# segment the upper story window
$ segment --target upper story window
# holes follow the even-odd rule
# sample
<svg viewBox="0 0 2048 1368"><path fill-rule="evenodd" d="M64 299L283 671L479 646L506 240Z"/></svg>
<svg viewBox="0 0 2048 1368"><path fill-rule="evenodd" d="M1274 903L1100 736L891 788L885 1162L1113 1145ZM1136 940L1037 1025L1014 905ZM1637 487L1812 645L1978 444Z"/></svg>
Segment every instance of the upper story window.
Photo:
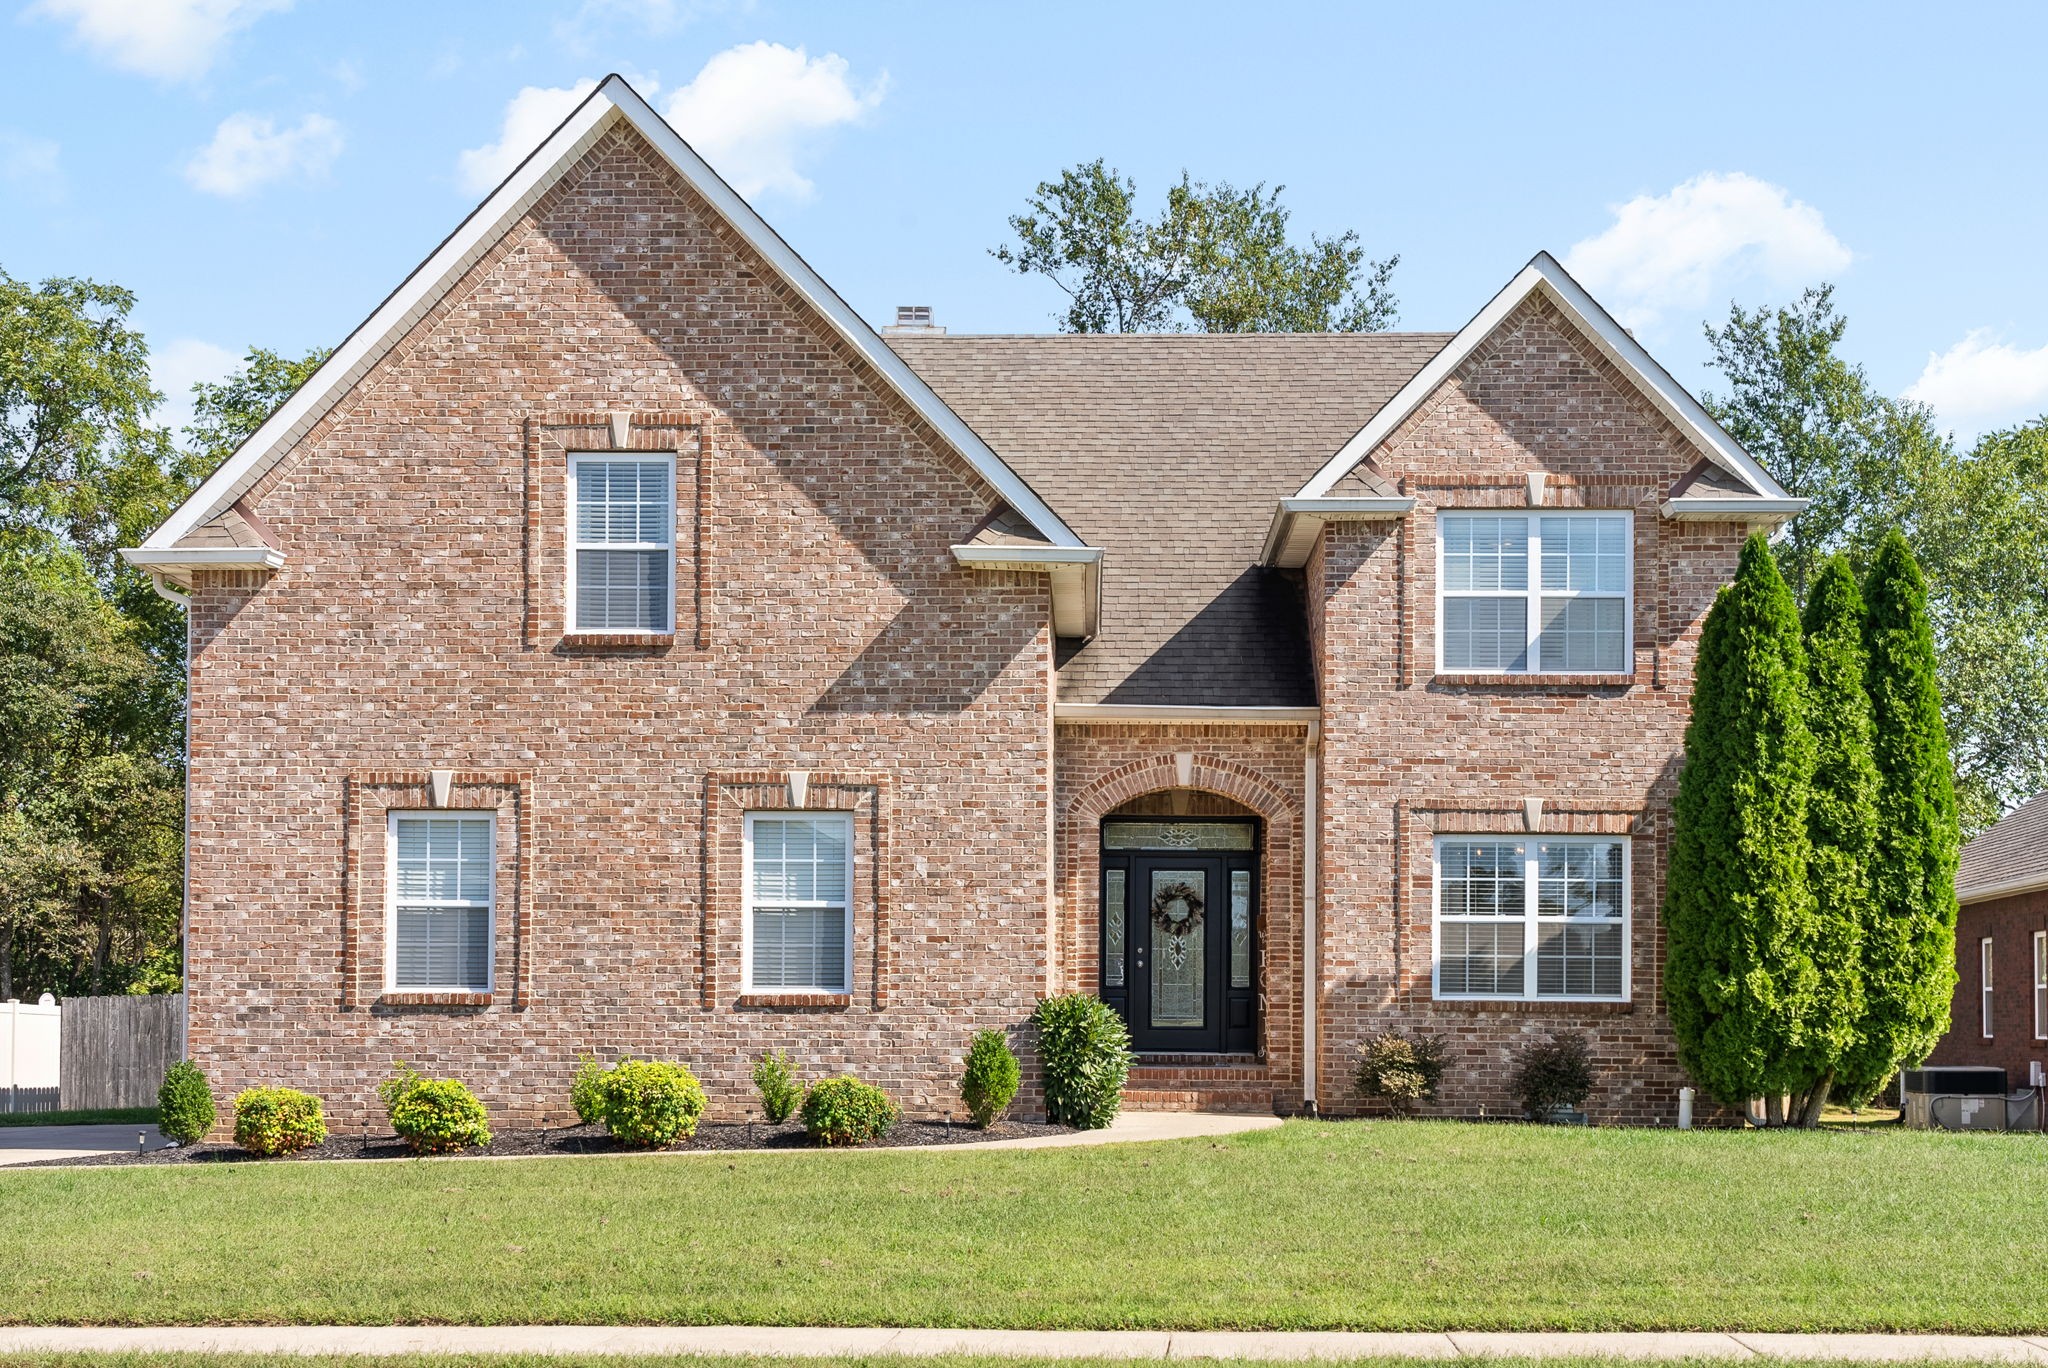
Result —
<svg viewBox="0 0 2048 1368"><path fill-rule="evenodd" d="M1629 990L1628 843L1609 837L1534 838L1448 837L1436 841L1434 991L1438 998L1625 1000Z"/></svg>
<svg viewBox="0 0 2048 1368"><path fill-rule="evenodd" d="M745 819L745 905L743 930L746 990L757 992L851 992L853 821L849 812L751 812Z"/></svg>
<svg viewBox="0 0 2048 1368"><path fill-rule="evenodd" d="M1439 670L1453 673L1628 673L1631 661L1632 583L1632 515L1627 512L1439 512Z"/></svg>
<svg viewBox="0 0 2048 1368"><path fill-rule="evenodd" d="M673 630L674 464L670 455L625 456L614 454L572 454L569 458L569 631L581 633L628 632L668 632Z"/></svg>
<svg viewBox="0 0 2048 1368"><path fill-rule="evenodd" d="M463 815L393 813L390 818L391 868L391 912L387 977L391 989L407 991L491 992L494 891L494 818L491 814Z"/></svg>

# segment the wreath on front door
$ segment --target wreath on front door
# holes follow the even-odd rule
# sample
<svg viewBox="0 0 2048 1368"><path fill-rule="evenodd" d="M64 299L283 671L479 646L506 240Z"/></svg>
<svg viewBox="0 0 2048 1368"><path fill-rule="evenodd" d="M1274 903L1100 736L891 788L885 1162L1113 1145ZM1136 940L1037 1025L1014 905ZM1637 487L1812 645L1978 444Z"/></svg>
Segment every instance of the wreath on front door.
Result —
<svg viewBox="0 0 2048 1368"><path fill-rule="evenodd" d="M1196 931L1202 925L1204 901L1199 891L1188 882L1178 881L1159 888L1155 893L1150 910L1151 919L1156 928L1178 937L1185 937Z"/></svg>

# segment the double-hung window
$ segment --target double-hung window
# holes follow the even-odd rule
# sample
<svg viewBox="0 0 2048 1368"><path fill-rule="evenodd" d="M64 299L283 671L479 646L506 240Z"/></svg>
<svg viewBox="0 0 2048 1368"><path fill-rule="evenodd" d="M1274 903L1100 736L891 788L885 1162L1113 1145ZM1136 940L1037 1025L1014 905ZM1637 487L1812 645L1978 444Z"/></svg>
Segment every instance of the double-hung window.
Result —
<svg viewBox="0 0 2048 1368"><path fill-rule="evenodd" d="M1499 512L1439 512L1439 670L1452 673L1627 673L1630 667L1632 602L1632 515L1626 512Z"/></svg>
<svg viewBox="0 0 2048 1368"><path fill-rule="evenodd" d="M1980 970L1981 1036L1990 1040L1994 1034L1993 996L1994 976L1994 943L1992 937L1985 937L1980 940Z"/></svg>
<svg viewBox="0 0 2048 1368"><path fill-rule="evenodd" d="M392 989L400 991L491 992L494 897L494 815L392 813L390 820L391 913L387 978Z"/></svg>
<svg viewBox="0 0 2048 1368"><path fill-rule="evenodd" d="M745 819L745 878L744 949L747 991L850 993L852 930L851 906L853 829L851 813L795 812L752 812Z"/></svg>
<svg viewBox="0 0 2048 1368"><path fill-rule="evenodd" d="M1436 841L1434 991L1438 998L1625 1000L1629 990L1628 844L1624 839L1601 837L1520 838L1446 837Z"/></svg>
<svg viewBox="0 0 2048 1368"><path fill-rule="evenodd" d="M2048 931L2036 931L2032 938L2033 962L2033 1003L2034 1035L2036 1039L2048 1039Z"/></svg>
<svg viewBox="0 0 2048 1368"><path fill-rule="evenodd" d="M615 454L572 454L569 459L569 630L576 633L665 632L673 631L674 461L669 455L627 456Z"/></svg>

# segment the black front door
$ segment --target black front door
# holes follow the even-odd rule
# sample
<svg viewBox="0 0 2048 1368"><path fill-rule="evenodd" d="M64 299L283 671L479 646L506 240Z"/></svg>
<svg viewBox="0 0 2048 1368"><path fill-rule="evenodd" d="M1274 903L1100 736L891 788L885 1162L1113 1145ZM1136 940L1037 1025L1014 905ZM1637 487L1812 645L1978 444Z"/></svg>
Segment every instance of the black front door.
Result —
<svg viewBox="0 0 2048 1368"><path fill-rule="evenodd" d="M1255 918L1256 827L1250 822L1139 819L1111 820L1104 823L1101 960L1103 997L1126 1018L1137 1051L1153 1053L1248 1052L1255 1048L1254 926Z"/></svg>

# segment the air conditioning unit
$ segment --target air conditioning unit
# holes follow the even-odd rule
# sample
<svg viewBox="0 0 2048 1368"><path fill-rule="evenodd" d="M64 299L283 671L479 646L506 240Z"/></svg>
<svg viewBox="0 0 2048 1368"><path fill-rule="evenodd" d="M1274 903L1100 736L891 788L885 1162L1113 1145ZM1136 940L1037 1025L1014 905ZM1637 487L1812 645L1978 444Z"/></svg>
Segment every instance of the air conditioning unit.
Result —
<svg viewBox="0 0 2048 1368"><path fill-rule="evenodd" d="M1902 1071L1903 1121L1908 1128L1958 1130L2004 1130L2007 1126L2007 1074L2004 1069L1990 1066L1936 1066Z"/></svg>

